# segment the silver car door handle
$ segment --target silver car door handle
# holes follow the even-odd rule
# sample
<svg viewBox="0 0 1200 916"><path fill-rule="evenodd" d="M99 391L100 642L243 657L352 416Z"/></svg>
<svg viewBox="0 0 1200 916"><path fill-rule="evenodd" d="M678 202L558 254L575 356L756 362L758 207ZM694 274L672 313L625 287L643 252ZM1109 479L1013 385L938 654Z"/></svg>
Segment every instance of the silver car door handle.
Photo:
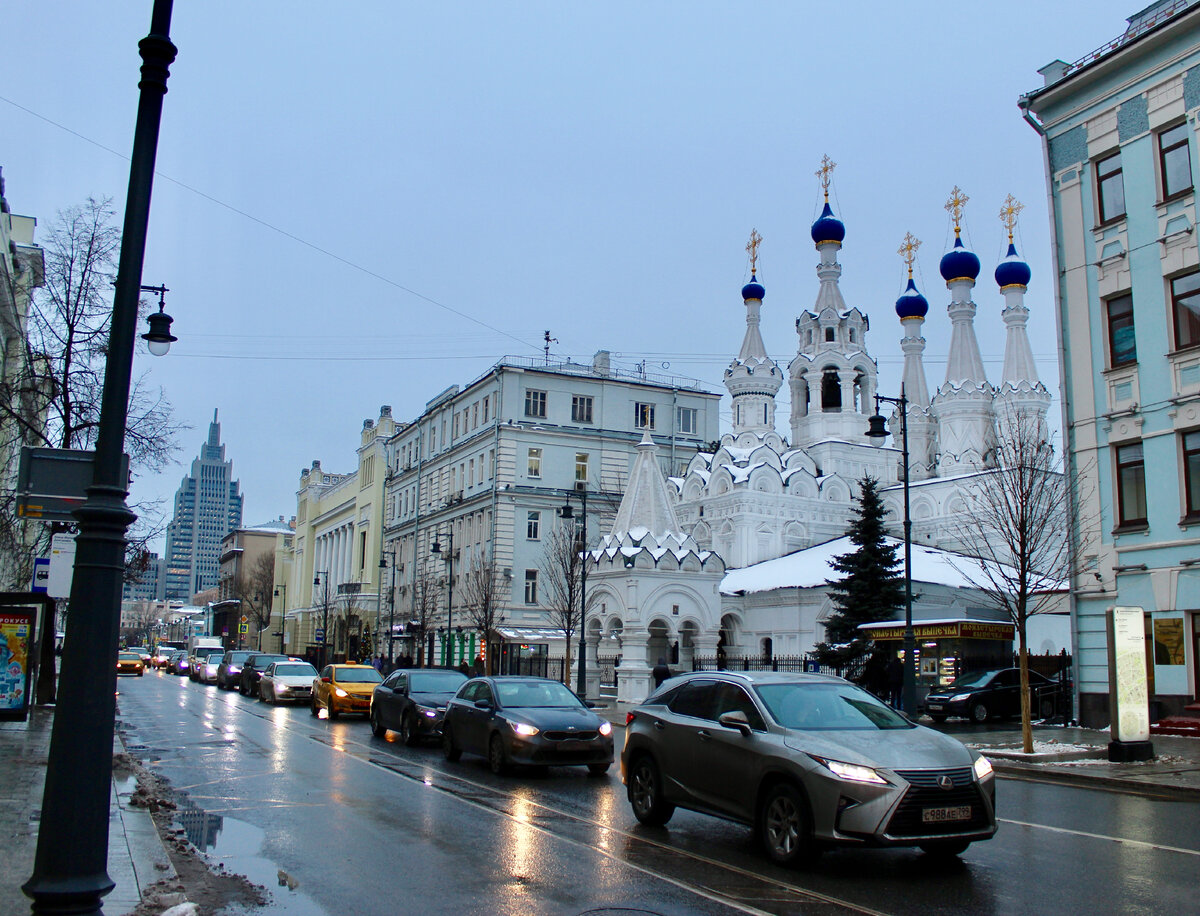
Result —
<svg viewBox="0 0 1200 916"><path fill-rule="evenodd" d="M702 729L697 732L697 736L703 741L707 741L710 740L712 736L710 732L704 729Z"/></svg>
<svg viewBox="0 0 1200 916"><path fill-rule="evenodd" d="M665 724L660 721L654 721L654 728L660 731L665 729Z"/></svg>

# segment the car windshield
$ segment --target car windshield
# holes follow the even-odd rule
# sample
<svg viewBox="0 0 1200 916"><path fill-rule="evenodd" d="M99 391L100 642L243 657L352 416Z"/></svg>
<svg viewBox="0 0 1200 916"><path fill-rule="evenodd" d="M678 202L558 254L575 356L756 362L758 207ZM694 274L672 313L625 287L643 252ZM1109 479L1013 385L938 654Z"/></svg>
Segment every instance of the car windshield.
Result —
<svg viewBox="0 0 1200 916"><path fill-rule="evenodd" d="M279 655L257 655L249 662L249 666L255 668L264 669L269 666L272 662L289 660L287 656Z"/></svg>
<svg viewBox="0 0 1200 916"><path fill-rule="evenodd" d="M245 661L252 653L244 651L235 651L228 654L224 660L230 663L240 663Z"/></svg>
<svg viewBox="0 0 1200 916"><path fill-rule="evenodd" d="M336 669L335 680L340 683L377 683L382 681L382 677L376 669L368 667L360 668L342 668Z"/></svg>
<svg viewBox="0 0 1200 916"><path fill-rule="evenodd" d="M410 674L410 688L412 692L447 693L455 692L458 688L468 678L460 672L454 671L430 671Z"/></svg>
<svg viewBox="0 0 1200 916"><path fill-rule="evenodd" d="M213 653L208 656L207 660L208 664L212 665L219 664L223 657L223 653Z"/></svg>
<svg viewBox="0 0 1200 916"><path fill-rule="evenodd" d="M316 671L312 665L307 663L292 663L290 664L277 664L274 669L274 676L301 676L316 677Z"/></svg>
<svg viewBox="0 0 1200 916"><path fill-rule="evenodd" d="M912 723L865 691L850 684L828 683L784 683L756 685L755 689L775 720L786 728L809 730L883 730L915 727Z"/></svg>
<svg viewBox="0 0 1200 916"><path fill-rule="evenodd" d="M981 687L986 685L1000 672L996 671L978 671L966 673L960 676L945 688L947 690L955 690L963 688Z"/></svg>
<svg viewBox="0 0 1200 916"><path fill-rule="evenodd" d="M140 655L135 652L126 651L119 653L119 659L125 661L136 661L140 660Z"/></svg>
<svg viewBox="0 0 1200 916"><path fill-rule="evenodd" d="M495 685L499 700L504 707L532 708L536 707L549 708L579 707L583 705L576 695L558 682L520 682L510 683L500 682Z"/></svg>

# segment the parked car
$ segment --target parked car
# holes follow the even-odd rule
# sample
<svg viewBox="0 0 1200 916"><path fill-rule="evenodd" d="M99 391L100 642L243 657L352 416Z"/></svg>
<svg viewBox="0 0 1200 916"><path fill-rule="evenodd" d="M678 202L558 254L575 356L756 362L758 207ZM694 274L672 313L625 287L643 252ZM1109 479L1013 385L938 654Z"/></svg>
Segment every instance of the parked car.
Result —
<svg viewBox="0 0 1200 916"><path fill-rule="evenodd" d="M929 694L926 698L924 710L936 724L943 722L950 716L967 717L978 723L1010 716L1019 716L1021 712L1020 685L1020 670L1016 668L970 672L960 676L947 686ZM1029 671L1029 683L1031 698L1031 708L1035 717L1047 717L1054 714L1056 698L1067 689L1062 685L1033 671Z"/></svg>
<svg viewBox="0 0 1200 916"><path fill-rule="evenodd" d="M264 702L273 703L288 701L309 701L312 693L312 684L317 675L316 669L309 662L294 660L272 662L264 671L258 683L258 698Z"/></svg>
<svg viewBox="0 0 1200 916"><path fill-rule="evenodd" d="M335 719L342 713L362 713L369 716L372 695L375 685L383 681L380 673L372 666L352 664L336 664L324 666L319 677L312 680L312 692L310 704L312 715L317 716L322 707L326 709L330 719Z"/></svg>
<svg viewBox="0 0 1200 916"><path fill-rule="evenodd" d="M152 668L159 669L165 668L170 657L175 651L173 648L166 646L159 646L152 655L149 663Z"/></svg>
<svg viewBox="0 0 1200 916"><path fill-rule="evenodd" d="M233 650L225 653L217 670L216 684L219 689L232 689L240 683L243 663L252 655L256 654L251 650Z"/></svg>
<svg viewBox="0 0 1200 916"><path fill-rule="evenodd" d="M240 693L245 696L257 696L259 680L267 667L273 662L289 660L289 656L280 654L262 653L256 652L246 658L242 664L238 688Z"/></svg>
<svg viewBox="0 0 1200 916"><path fill-rule="evenodd" d="M382 737L387 729L398 731L405 745L414 746L423 738L440 737L442 722L448 702L468 679L466 674L454 669L398 669L390 674L383 682L375 687L371 699L370 716L373 732L378 737Z"/></svg>
<svg viewBox="0 0 1200 916"><path fill-rule="evenodd" d="M225 653L220 651L210 653L199 663L196 680L201 683L206 684L216 684L217 671Z"/></svg>
<svg viewBox="0 0 1200 916"><path fill-rule="evenodd" d="M788 866L814 858L827 845L916 846L934 855L958 855L974 841L989 839L996 830L993 771L988 761L953 738L915 724L862 689L839 678L814 674L693 672L667 682L627 715L626 739L621 758L622 776L635 817L644 824L664 825L678 806L751 825L771 860Z"/></svg>
<svg viewBox="0 0 1200 916"><path fill-rule="evenodd" d="M152 655L151 651L147 647L137 646L129 646L120 651L123 651L137 654L141 657L144 666L149 666Z"/></svg>
<svg viewBox="0 0 1200 916"><path fill-rule="evenodd" d="M118 652L117 667L117 674L133 674L140 677L144 675L145 664L140 653L133 650L124 650Z"/></svg>
<svg viewBox="0 0 1200 916"><path fill-rule="evenodd" d="M190 663L188 653L184 650L177 650L172 653L167 662L166 669L169 674L182 675L188 674L190 667Z"/></svg>
<svg viewBox="0 0 1200 916"><path fill-rule="evenodd" d="M474 678L463 685L447 707L442 728L443 749L447 760L455 761L465 752L486 757L493 772L502 775L514 764L547 765L586 765L592 775L603 775L615 759L611 724L598 716L577 696L558 681L535 677L499 676Z"/></svg>
<svg viewBox="0 0 1200 916"><path fill-rule="evenodd" d="M223 653L223 649L219 647L205 646L197 646L191 650L188 659L188 678L194 681L199 681L204 669L204 665L209 655Z"/></svg>

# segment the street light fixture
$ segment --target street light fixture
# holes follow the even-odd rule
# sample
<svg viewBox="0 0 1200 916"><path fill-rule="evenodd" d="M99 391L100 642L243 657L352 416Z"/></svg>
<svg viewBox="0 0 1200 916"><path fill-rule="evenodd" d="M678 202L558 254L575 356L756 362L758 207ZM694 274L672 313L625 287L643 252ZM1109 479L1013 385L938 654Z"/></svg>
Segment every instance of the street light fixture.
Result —
<svg viewBox="0 0 1200 916"><path fill-rule="evenodd" d="M279 634L280 642L279 653L283 655L286 624L286 614L287 610L286 595L286 583L280 583L274 590L274 596L283 598L280 619L280 629Z"/></svg>
<svg viewBox="0 0 1200 916"><path fill-rule="evenodd" d="M122 469L141 280L159 131L169 69L177 50L169 38L172 0L155 0L149 35L138 44L143 64L115 293L108 342L91 484L84 504L74 512L79 524L74 575L57 703L48 758L34 872L23 887L37 913L90 914L101 912L102 899L115 885L107 872L110 793L112 789L111 753L115 718L116 667L111 660L117 648L127 527L137 518L127 505L128 476Z"/></svg>
<svg viewBox="0 0 1200 916"><path fill-rule="evenodd" d="M879 412L880 401L898 405L901 418L903 481L905 576L905 626L903 638L904 663L903 669L902 706L905 713L912 718L916 713L915 640L912 615L911 532L909 455L907 429L907 409L908 403L903 384L899 399L875 394L876 413L869 420L869 427L865 435L871 438L883 439L889 435L885 419Z"/></svg>
<svg viewBox="0 0 1200 916"><path fill-rule="evenodd" d="M324 584L324 591L322 604L323 608L323 615L320 668L324 668L327 662L327 648L329 637L328 625L329 605L329 571L316 571L314 575L313 586L318 587Z"/></svg>
<svg viewBox="0 0 1200 916"><path fill-rule="evenodd" d="M446 639L451 641L454 639L452 625L453 601L453 562L455 558L453 530L453 524L451 523L447 536L447 547L444 558L448 565L448 601L447 612ZM453 667L453 653L454 647L452 642L447 644L446 665ZM431 553L441 556L443 552L440 542L436 540L431 547Z"/></svg>
<svg viewBox="0 0 1200 916"><path fill-rule="evenodd" d="M587 557L581 555L580 612L580 621L576 694L582 699L586 700L587 685L586 676L586 593ZM573 546L581 554L586 553L587 539L587 491L581 484L578 491L581 502L581 519L578 539ZM573 519L574 513L570 501L570 493L568 492L566 504L558 510L560 517L568 520Z"/></svg>
<svg viewBox="0 0 1200 916"><path fill-rule="evenodd" d="M172 336L170 331L173 318L164 311L165 304L164 297L169 290L165 285L157 286L140 285L140 290L146 292L156 292L159 296L159 308L157 313L153 313L148 317L149 331L141 336L147 341L149 352L155 356L163 356L169 351L171 343L175 342L178 338Z"/></svg>
<svg viewBox="0 0 1200 916"><path fill-rule="evenodd" d="M376 582L377 588L377 607L376 628L375 633L376 641L379 645L376 651L380 655L382 655L382 644L379 638L379 632L381 628L382 612L382 598L384 571L387 567L386 560L381 548L378 566L378 574ZM389 652L390 646L391 634L389 630Z"/></svg>

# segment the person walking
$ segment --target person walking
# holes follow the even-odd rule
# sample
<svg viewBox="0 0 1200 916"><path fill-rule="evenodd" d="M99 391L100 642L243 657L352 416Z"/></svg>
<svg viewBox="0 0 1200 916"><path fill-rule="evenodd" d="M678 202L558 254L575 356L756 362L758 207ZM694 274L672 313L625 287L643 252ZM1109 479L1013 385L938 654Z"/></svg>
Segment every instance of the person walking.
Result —
<svg viewBox="0 0 1200 916"><path fill-rule="evenodd" d="M652 670L652 675L654 679L656 688L660 687L664 681L673 676L665 661L665 657L660 656L656 664Z"/></svg>

